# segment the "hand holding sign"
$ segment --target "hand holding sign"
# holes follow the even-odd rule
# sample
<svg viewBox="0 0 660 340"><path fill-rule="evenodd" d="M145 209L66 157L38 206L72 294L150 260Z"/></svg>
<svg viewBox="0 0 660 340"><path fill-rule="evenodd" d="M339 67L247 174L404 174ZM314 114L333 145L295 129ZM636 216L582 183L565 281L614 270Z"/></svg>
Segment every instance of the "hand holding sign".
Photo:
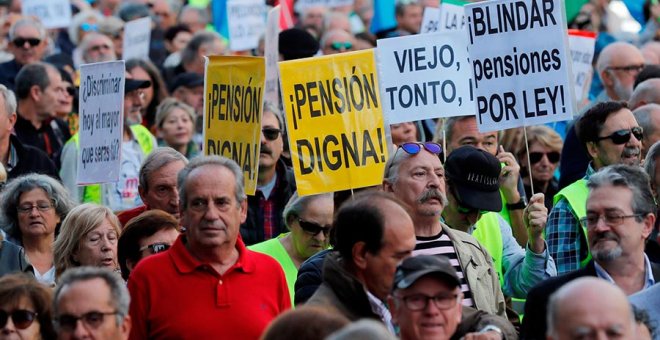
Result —
<svg viewBox="0 0 660 340"><path fill-rule="evenodd" d="M528 205L523 212L523 220L528 232L528 237L530 249L534 252L538 254L542 253L545 249L545 243L543 240L543 233L547 222L548 214L548 210L544 203L545 198L543 193L537 193L531 197Z"/></svg>
<svg viewBox="0 0 660 340"><path fill-rule="evenodd" d="M506 152L502 146L499 146L499 151L496 157L505 166L501 169L500 182L500 187L504 195L507 202L516 202L520 200L520 196L517 189L520 167L512 153Z"/></svg>

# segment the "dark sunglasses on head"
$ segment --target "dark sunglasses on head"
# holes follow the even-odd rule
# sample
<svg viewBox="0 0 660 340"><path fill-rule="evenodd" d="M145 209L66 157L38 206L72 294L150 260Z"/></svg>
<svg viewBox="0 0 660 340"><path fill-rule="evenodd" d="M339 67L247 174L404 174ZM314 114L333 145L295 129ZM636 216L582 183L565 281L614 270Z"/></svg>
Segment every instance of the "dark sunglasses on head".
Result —
<svg viewBox="0 0 660 340"><path fill-rule="evenodd" d="M37 38L17 38L12 41L12 42L16 47L20 48L24 46L26 42L32 47L34 47L40 44L41 43L41 39Z"/></svg>
<svg viewBox="0 0 660 340"><path fill-rule="evenodd" d="M84 22L86 23L81 24L80 29L84 32L91 32L89 31L97 32L98 30L98 25L96 24L92 24L88 23Z"/></svg>
<svg viewBox="0 0 660 340"><path fill-rule="evenodd" d="M263 132L265 138L269 141L273 141L276 140L281 132L281 130L280 129L272 128L263 128L262 130L262 134Z"/></svg>
<svg viewBox="0 0 660 340"><path fill-rule="evenodd" d="M546 155L548 159L549 162L554 164L555 163L559 162L560 158L560 153L555 151L547 153L539 152L530 152L529 155L530 162L531 164L535 164L541 161L544 155Z"/></svg>
<svg viewBox="0 0 660 340"><path fill-rule="evenodd" d="M171 246L171 245L164 243L153 243L155 244L150 244L139 249L140 253L141 252L148 249L152 253L150 254L155 254L168 250Z"/></svg>
<svg viewBox="0 0 660 340"><path fill-rule="evenodd" d="M327 225L324 227L319 224L314 222L306 221L300 218L298 218L298 222L301 228L306 232L314 236L318 235L321 231L326 236L328 235L331 229L331 225Z"/></svg>
<svg viewBox="0 0 660 340"><path fill-rule="evenodd" d="M8 321L10 316L15 328L22 330L28 328L33 322L38 314L34 312L26 310L19 309L13 311L9 313L3 310L0 310L0 329L5 327Z"/></svg>
<svg viewBox="0 0 660 340"><path fill-rule="evenodd" d="M634 127L628 130L625 129L616 131L611 134L607 136L597 138L597 142L606 139L611 139L613 143L618 145L627 143L630 139L631 135L634 135L637 140L641 141L643 137L643 129L640 127Z"/></svg>
<svg viewBox="0 0 660 340"><path fill-rule="evenodd" d="M400 145L399 147L407 153L413 155L418 154L422 149L422 148L433 154L440 154L442 151L442 147L438 143L430 142L423 142L425 143L417 142L408 142Z"/></svg>
<svg viewBox="0 0 660 340"><path fill-rule="evenodd" d="M344 42L334 42L330 44L331 49L336 50L334 51L339 51L343 49L348 50L352 48L354 46L353 45L350 41L346 41Z"/></svg>

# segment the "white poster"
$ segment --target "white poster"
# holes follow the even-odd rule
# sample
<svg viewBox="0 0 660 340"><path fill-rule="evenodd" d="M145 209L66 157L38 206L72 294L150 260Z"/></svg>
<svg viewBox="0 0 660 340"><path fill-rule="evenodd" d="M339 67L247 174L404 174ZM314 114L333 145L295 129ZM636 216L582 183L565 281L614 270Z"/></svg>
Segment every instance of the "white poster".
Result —
<svg viewBox="0 0 660 340"><path fill-rule="evenodd" d="M22 16L34 16L40 19L46 29L50 29L66 27L70 25L72 17L71 6L70 0L22 0L21 4Z"/></svg>
<svg viewBox="0 0 660 340"><path fill-rule="evenodd" d="M441 31L466 30L466 21L464 9L465 2L458 0L444 0L440 5L440 9L441 13L440 18L440 22L438 26L438 30Z"/></svg>
<svg viewBox="0 0 660 340"><path fill-rule="evenodd" d="M77 184L88 184L114 182L119 180L121 146L123 135L123 112L125 77L125 68L124 61L113 61L100 63L80 65L79 138L79 148Z"/></svg>
<svg viewBox="0 0 660 340"><path fill-rule="evenodd" d="M123 50L123 59L127 60L135 58L145 60L149 60L149 55L151 28L152 22L150 17L145 17L127 22L124 29Z"/></svg>
<svg viewBox="0 0 660 340"><path fill-rule="evenodd" d="M377 57L379 76L379 84L384 112L390 124L433 118L474 114L474 105L471 100L470 85L470 69L467 57L467 37L465 31L452 31L450 32L415 35L378 40Z"/></svg>
<svg viewBox="0 0 660 340"><path fill-rule="evenodd" d="M423 20L419 31L421 35L422 34L434 33L439 31L439 26L440 16L441 12L439 8L429 7L425 7L423 15Z"/></svg>
<svg viewBox="0 0 660 340"><path fill-rule="evenodd" d="M264 53L266 68L266 76L264 94L264 102L279 103L279 96L278 92L279 86L278 68L279 54L278 46L280 27L279 29L280 7L279 5L269 11L267 18L267 29L265 35L265 40Z"/></svg>
<svg viewBox="0 0 660 340"><path fill-rule="evenodd" d="M468 19L469 41L469 54L473 75L475 109L479 130L483 132L540 124L571 119L575 106L574 95L570 73L570 62L563 10L563 0L504 0L473 3L465 6L465 12Z"/></svg>
<svg viewBox="0 0 660 340"><path fill-rule="evenodd" d="M574 30L569 30L569 46L571 54L572 66L572 70L574 78L574 85L575 97L580 104L588 97L589 89L593 75L593 68L592 64L594 56L595 42L596 35L595 32Z"/></svg>
<svg viewBox="0 0 660 340"><path fill-rule="evenodd" d="M355 0L297 0L294 6L297 12L310 7L323 6L329 8L341 7L346 6L352 6Z"/></svg>
<svg viewBox="0 0 660 340"><path fill-rule="evenodd" d="M227 0L227 12L230 50L235 51L243 51L252 49L258 47L258 40L265 31L266 23L266 6L263 0Z"/></svg>

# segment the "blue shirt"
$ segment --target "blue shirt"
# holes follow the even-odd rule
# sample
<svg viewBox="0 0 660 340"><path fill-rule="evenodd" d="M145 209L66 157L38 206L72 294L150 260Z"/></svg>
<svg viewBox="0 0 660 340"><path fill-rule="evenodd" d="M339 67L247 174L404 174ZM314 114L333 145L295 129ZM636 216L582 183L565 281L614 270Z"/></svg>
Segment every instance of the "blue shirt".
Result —
<svg viewBox="0 0 660 340"><path fill-rule="evenodd" d="M655 283L650 262L646 254L644 254L645 274L645 284L643 290L648 288L654 285ZM594 261L595 270L598 277L607 281L613 284L616 284L611 276L607 272L606 270L599 265L597 261Z"/></svg>

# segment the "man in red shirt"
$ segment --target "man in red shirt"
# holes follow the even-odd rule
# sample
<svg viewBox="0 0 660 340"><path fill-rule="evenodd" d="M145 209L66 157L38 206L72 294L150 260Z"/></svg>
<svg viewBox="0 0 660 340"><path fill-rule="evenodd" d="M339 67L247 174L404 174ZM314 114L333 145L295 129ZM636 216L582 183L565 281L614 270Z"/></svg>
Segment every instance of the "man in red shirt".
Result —
<svg viewBox="0 0 660 340"><path fill-rule="evenodd" d="M169 250L147 258L140 262L129 277L128 286L132 299L130 314L133 321L130 339L153 339L176 338L205 339L217 338L236 339L257 339L268 325L277 315L290 308L290 299L286 282L282 269L271 257L247 250L239 234L239 226L246 219L247 205L243 182L242 170L234 161L218 156L207 156L194 158L178 175L178 188L180 196L181 223L186 230Z"/></svg>

